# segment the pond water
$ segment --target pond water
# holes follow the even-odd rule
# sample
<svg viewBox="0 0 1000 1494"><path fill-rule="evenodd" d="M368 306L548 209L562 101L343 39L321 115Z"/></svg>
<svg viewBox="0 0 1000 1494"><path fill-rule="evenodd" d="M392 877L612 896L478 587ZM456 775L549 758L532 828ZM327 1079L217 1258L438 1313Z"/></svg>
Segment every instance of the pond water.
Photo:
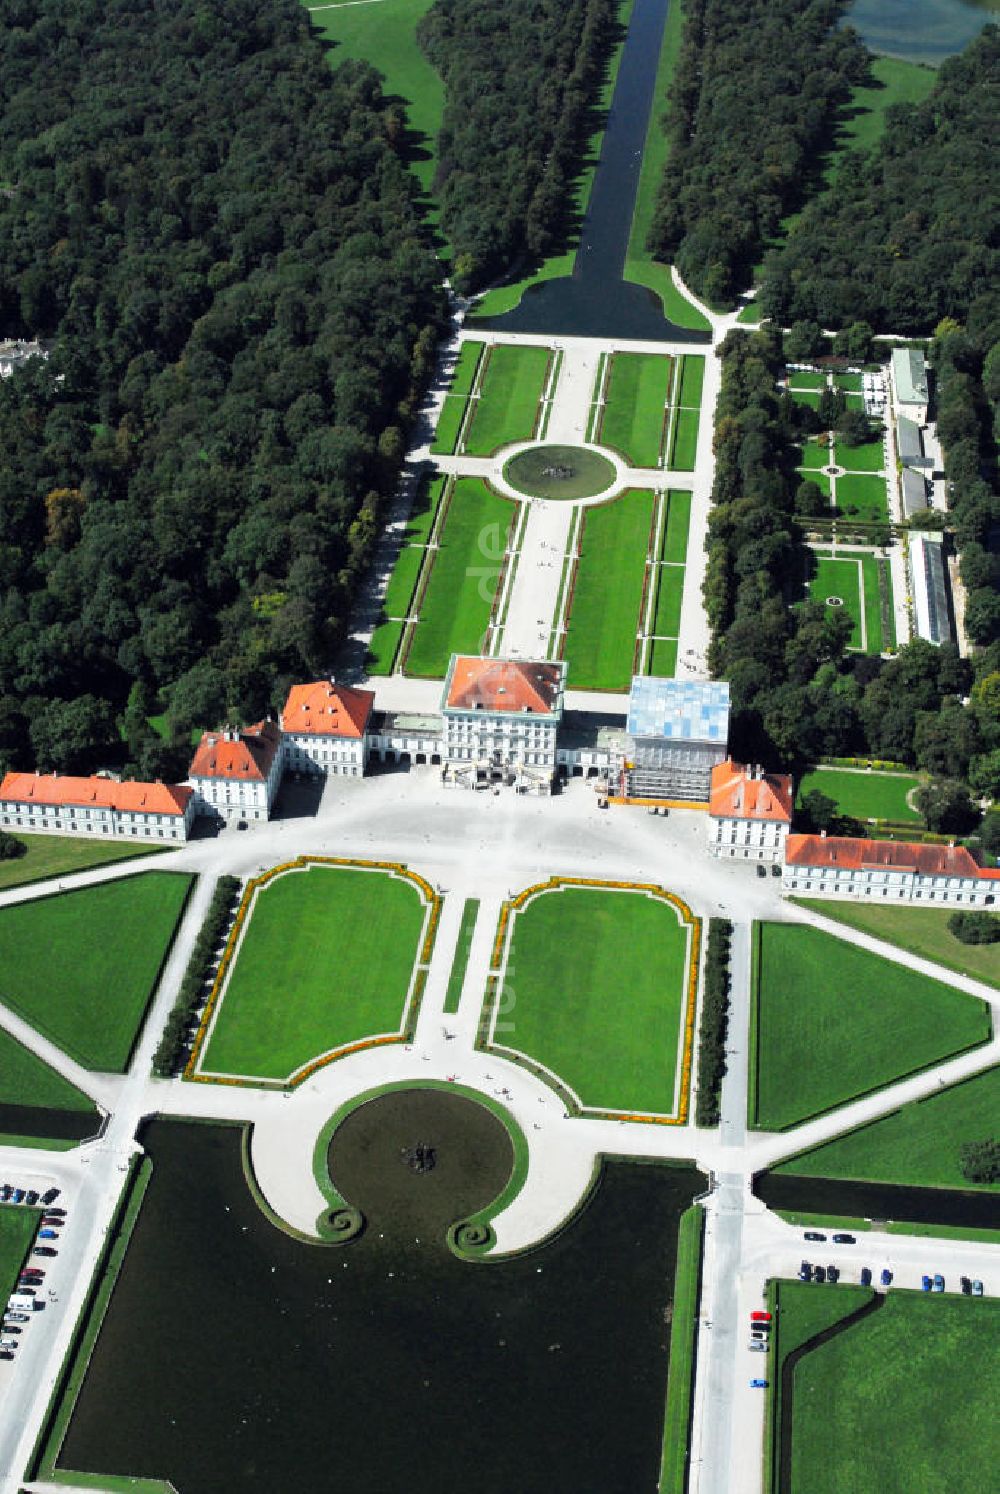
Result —
<svg viewBox="0 0 1000 1494"><path fill-rule="evenodd" d="M155 1170L58 1462L64 1469L170 1478L182 1494L282 1494L293 1489L368 1494L439 1494L447 1488L471 1487L485 1494L628 1494L655 1489L659 1472L677 1219L705 1180L692 1170L609 1161L588 1204L565 1231L529 1254L503 1262L462 1262L444 1244L438 1227L449 1212L462 1212L510 1170L510 1139L497 1121L480 1122L460 1157L454 1150L465 1116L422 1106L364 1115L330 1150L338 1184L367 1215L364 1233L341 1247L301 1244L270 1225L254 1203L242 1174L240 1129L154 1120L141 1135ZM438 1154L434 1171L417 1176L400 1158L421 1141Z"/></svg>
<svg viewBox="0 0 1000 1494"><path fill-rule="evenodd" d="M764 1172L754 1178L754 1192L769 1208L842 1217L991 1229L1000 1228L1000 1196L986 1192L910 1187Z"/></svg>
<svg viewBox="0 0 1000 1494"><path fill-rule="evenodd" d="M503 316L477 320L477 325L505 331L702 343L709 341L709 334L677 327L663 318L661 302L651 291L622 279L655 83L662 38L669 0L635 0L584 221L572 276L550 280L527 291L516 308Z"/></svg>
<svg viewBox="0 0 1000 1494"><path fill-rule="evenodd" d="M947 56L961 51L988 22L1000 19L1000 0L993 6L980 0L855 0L846 19L858 30L866 44L872 51L936 65Z"/></svg>

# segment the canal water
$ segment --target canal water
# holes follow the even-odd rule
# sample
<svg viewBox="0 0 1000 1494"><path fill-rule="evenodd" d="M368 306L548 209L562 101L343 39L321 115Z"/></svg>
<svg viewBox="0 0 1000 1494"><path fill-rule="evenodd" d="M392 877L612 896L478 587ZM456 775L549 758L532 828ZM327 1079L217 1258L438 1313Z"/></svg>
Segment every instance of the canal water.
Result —
<svg viewBox="0 0 1000 1494"><path fill-rule="evenodd" d="M858 31L869 48L873 51L910 60L936 65L946 57L962 50L988 22L1000 20L1000 0L992 5L981 0L856 0L846 18Z"/></svg>
<svg viewBox="0 0 1000 1494"><path fill-rule="evenodd" d="M97 1111L73 1111L54 1108L0 1104L0 1134L7 1136L21 1136L34 1138L79 1141L94 1137L100 1129L100 1118Z"/></svg>
<svg viewBox="0 0 1000 1494"><path fill-rule="evenodd" d="M932 1224L969 1228L1000 1229L1000 1194L981 1191L910 1187L794 1175L774 1172L763 1172L754 1178L754 1192L769 1208L839 1217Z"/></svg>
<svg viewBox="0 0 1000 1494"><path fill-rule="evenodd" d="M710 334L677 327L663 317L661 301L651 291L622 279L632 221L644 145L654 97L656 75L669 0L635 0L584 221L572 276L547 281L527 291L516 308L502 316L477 320L477 325L503 331L702 343L710 341Z"/></svg>
<svg viewBox="0 0 1000 1494"><path fill-rule="evenodd" d="M501 1262L463 1262L446 1249L438 1224L475 1203L510 1171L510 1140L500 1122L481 1123L460 1160L450 1156L468 1117L423 1106L411 1115L385 1113L384 1137L363 1120L331 1150L338 1183L367 1216L364 1233L344 1246L304 1245L270 1225L253 1201L242 1172L240 1130L157 1119L140 1138L153 1161L153 1177L64 1444L59 1466L83 1472L170 1478L183 1494L286 1494L292 1490L370 1494L435 1494L462 1487L490 1494L627 1494L656 1489L659 1471L678 1216L706 1182L694 1170L609 1160L587 1206L563 1232L529 1254ZM435 1174L416 1176L400 1155L420 1143L432 1145L442 1170L457 1161L450 1183L427 1205Z"/></svg>

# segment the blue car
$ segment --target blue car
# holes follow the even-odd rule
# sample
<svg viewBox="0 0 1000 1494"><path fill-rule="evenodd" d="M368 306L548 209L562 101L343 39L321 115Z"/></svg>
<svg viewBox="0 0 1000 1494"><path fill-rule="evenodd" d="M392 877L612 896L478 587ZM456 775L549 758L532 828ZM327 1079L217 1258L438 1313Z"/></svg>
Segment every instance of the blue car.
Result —
<svg viewBox="0 0 1000 1494"><path fill-rule="evenodd" d="M943 1292L945 1287L945 1282L943 1276L939 1273L933 1277L933 1291L937 1293Z"/></svg>
<svg viewBox="0 0 1000 1494"><path fill-rule="evenodd" d="M38 1237L44 1239L58 1239L59 1237L56 1230L49 1228L44 1228L38 1231Z"/></svg>
<svg viewBox="0 0 1000 1494"><path fill-rule="evenodd" d="M893 1276L892 1271L887 1268L882 1269L880 1279L882 1287L887 1287L892 1284Z"/></svg>
<svg viewBox="0 0 1000 1494"><path fill-rule="evenodd" d="M768 1388L768 1381L765 1379L755 1378L750 1381L751 1388Z"/></svg>
<svg viewBox="0 0 1000 1494"><path fill-rule="evenodd" d="M931 1277L927 1275L923 1275L921 1281L922 1290L925 1292L930 1292L932 1285Z"/></svg>
<svg viewBox="0 0 1000 1494"><path fill-rule="evenodd" d="M860 1274L860 1283L864 1286L870 1286L872 1281L872 1273L869 1267L862 1267Z"/></svg>

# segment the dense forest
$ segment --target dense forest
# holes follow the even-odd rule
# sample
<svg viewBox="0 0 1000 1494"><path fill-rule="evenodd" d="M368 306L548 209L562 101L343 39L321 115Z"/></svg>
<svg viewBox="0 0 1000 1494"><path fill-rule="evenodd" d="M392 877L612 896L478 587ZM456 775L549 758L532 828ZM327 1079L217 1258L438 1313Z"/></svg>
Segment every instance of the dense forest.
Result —
<svg viewBox="0 0 1000 1494"><path fill-rule="evenodd" d="M811 201L783 246L767 257L760 293L761 311L783 324L803 318L834 329L861 318L883 332L928 334L945 315L960 320L981 352L997 339L1000 316L1000 259L996 243L997 100L1000 95L1000 30L991 25L960 55L945 60L932 93L920 104L896 105L887 110L885 132L872 152L849 152L842 160L834 185Z"/></svg>
<svg viewBox="0 0 1000 1494"><path fill-rule="evenodd" d="M832 138L837 111L867 74L867 53L854 31L836 26L848 8L848 0L684 0L685 24L665 126L671 144L648 247L661 259L675 262L686 283L712 303L727 303L751 282L753 269L786 214L801 204L822 149Z"/></svg>
<svg viewBox="0 0 1000 1494"><path fill-rule="evenodd" d="M418 26L418 39L445 83L445 112L438 144L437 188L442 226L454 250L453 281L462 292L478 289L520 262L535 262L563 248L570 230L571 190L592 125L592 114L603 71L617 33L618 0L436 0Z"/></svg>
<svg viewBox="0 0 1000 1494"><path fill-rule="evenodd" d="M131 761L144 773L183 771L191 724L217 723L229 709L250 717L281 696L287 678L327 667L378 526L382 500L395 486L414 400L432 367L443 311L439 272L415 207L415 184L398 153L395 124L372 69L349 62L334 71L298 0L172 0L0 0L0 336L48 338L52 351L0 385L0 764L85 769L105 755L124 706ZM177 749L162 744L145 722L163 690Z"/></svg>
<svg viewBox="0 0 1000 1494"><path fill-rule="evenodd" d="M730 681L733 705L732 750L742 760L778 763L796 769L823 757L858 754L917 766L933 776L923 806L931 830L964 831L979 819L970 802L968 784L985 797L1000 797L1000 642L992 641L969 662L961 659L953 645L939 648L917 639L889 660L847 652L849 621L820 604L796 601L794 578L807 575L808 556L796 511L796 444L805 417L788 395L777 392L786 357L780 332L731 333L722 346L723 374L716 424L716 469L704 595L712 633L712 673Z"/></svg>

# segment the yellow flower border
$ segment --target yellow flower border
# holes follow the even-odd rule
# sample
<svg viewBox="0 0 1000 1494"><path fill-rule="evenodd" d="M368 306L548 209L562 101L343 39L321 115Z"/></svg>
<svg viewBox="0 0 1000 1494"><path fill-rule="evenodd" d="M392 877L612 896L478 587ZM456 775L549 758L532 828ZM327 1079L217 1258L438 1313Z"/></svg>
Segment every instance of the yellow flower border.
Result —
<svg viewBox="0 0 1000 1494"><path fill-rule="evenodd" d="M600 890L619 890L644 894L669 903L680 915L681 923L691 928L678 1113L673 1116L600 1110L584 1106L567 1086L557 1082L556 1087L572 1113L584 1117L663 1125L686 1125L689 1113L694 1031L700 970L702 922L683 899L658 884L586 878L552 876L545 882L531 885L501 905L485 996L484 1010L477 1047L500 1053L552 1083L554 1075L543 1066L516 1052L490 1043L488 1035L490 1017L501 990L501 972L513 933L513 914L521 911L533 897L568 887L582 887Z"/></svg>
<svg viewBox="0 0 1000 1494"><path fill-rule="evenodd" d="M193 1082L221 1084L237 1087L287 1089L295 1088L317 1071L341 1057L370 1048L409 1041L418 1018L440 919L443 899L425 879L402 863L316 855L303 855L277 865L247 880L182 1077ZM311 1060L284 1080L211 1074L198 1071L198 1066L208 1029L223 992L241 934L255 895L281 874L308 869L312 865L338 867L386 872L412 883L429 909L423 941L415 966L406 1006L404 1025L400 1032L361 1039L334 1049Z"/></svg>

